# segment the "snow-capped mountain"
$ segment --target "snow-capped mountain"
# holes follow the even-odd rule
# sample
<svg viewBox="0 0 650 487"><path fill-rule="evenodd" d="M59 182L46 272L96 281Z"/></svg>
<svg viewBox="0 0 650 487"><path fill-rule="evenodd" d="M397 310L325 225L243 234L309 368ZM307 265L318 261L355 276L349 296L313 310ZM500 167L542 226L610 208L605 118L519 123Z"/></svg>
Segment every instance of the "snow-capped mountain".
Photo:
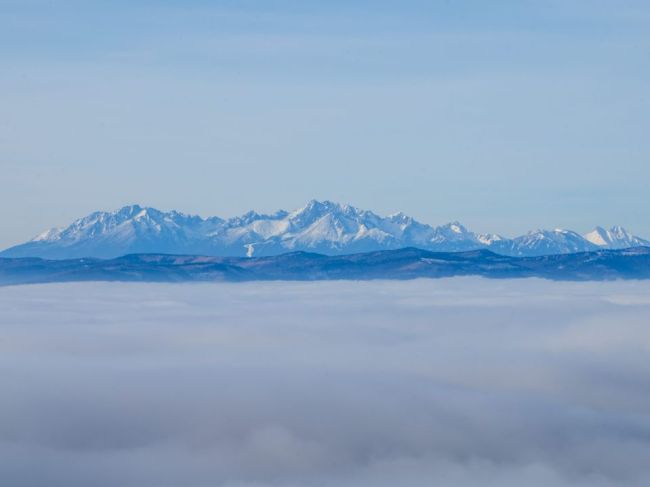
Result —
<svg viewBox="0 0 650 487"><path fill-rule="evenodd" d="M650 246L650 241L637 237L631 234L625 229L619 226L614 226L607 230L601 227L597 227L592 231L583 236L586 240L600 248L620 249L643 246Z"/></svg>
<svg viewBox="0 0 650 487"><path fill-rule="evenodd" d="M216 217L205 219L195 216L190 216L174 211L164 212L151 208L144 208L138 205L131 205L114 212L95 212L74 222L66 228L48 230L27 243L9 249L1 254L12 256L35 256L58 259L73 256L108 258L133 253L163 252L168 253L200 253L203 249L198 245L202 240L204 235L222 225L223 221Z"/></svg>
<svg viewBox="0 0 650 487"><path fill-rule="evenodd" d="M476 234L457 222L435 227L421 223L401 213L383 217L369 211L328 201L313 201L300 209L290 212L282 210L272 214L260 214L253 212L225 220L217 217L203 218L173 211L165 212L137 205L128 206L113 212L96 212L74 222L66 228L48 230L30 241L1 252L2 257L39 257L57 259L84 257L110 258L132 253L159 253L228 256L266 256L301 250L334 255L412 247L433 251L450 252L483 249L510 256L533 256L572 253L607 248L650 246L650 242L634 236L620 227L614 227L608 231L598 228L584 236L568 230L538 230L513 239L493 234Z"/></svg>
<svg viewBox="0 0 650 487"><path fill-rule="evenodd" d="M489 247L494 251L505 255L520 256L535 256L593 251L599 248L575 232L569 230L559 229L555 229L551 231L540 229L512 239L505 239L494 243Z"/></svg>

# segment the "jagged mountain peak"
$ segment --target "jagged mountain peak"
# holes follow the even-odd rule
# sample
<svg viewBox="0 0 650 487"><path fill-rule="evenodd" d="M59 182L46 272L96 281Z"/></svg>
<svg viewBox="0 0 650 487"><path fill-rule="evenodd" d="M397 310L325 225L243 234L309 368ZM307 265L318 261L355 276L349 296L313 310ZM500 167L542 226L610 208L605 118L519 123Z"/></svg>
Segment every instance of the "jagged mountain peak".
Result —
<svg viewBox="0 0 650 487"><path fill-rule="evenodd" d="M609 233L619 239L625 238L626 239L633 238L633 235L629 232L623 227L619 225L615 225L610 228Z"/></svg>
<svg viewBox="0 0 650 487"><path fill-rule="evenodd" d="M646 246L650 245L649 241L633 235L623 227L619 225L614 225L607 230L599 226L595 227L592 231L584 235L585 239L598 247L605 248L620 249L633 247Z"/></svg>
<svg viewBox="0 0 650 487"><path fill-rule="evenodd" d="M639 247L650 244L619 226L604 230L601 226L583 236L571 230L557 228L553 230L539 229L511 239L495 234L476 234L457 220L435 227L417 221L402 212L381 216L371 211L327 200L311 200L305 206L290 212L281 209L271 215L253 211L225 220L218 217L203 218L174 211L164 211L137 204L128 205L111 212L98 211L76 220L66 228L48 230L31 241L4 251L0 255L13 257L32 256L51 258L92 257L114 257L125 254L146 252L227 256L259 256L280 254L289 251L303 251L337 254L414 247L426 250L449 252L486 249L503 255L528 256L569 253L609 248Z"/></svg>
<svg viewBox="0 0 650 487"><path fill-rule="evenodd" d="M608 231L602 227L596 226L592 231L584 235L584 238L594 244L600 246L607 246L610 242L610 237Z"/></svg>
<svg viewBox="0 0 650 487"><path fill-rule="evenodd" d="M132 205L127 205L114 212L120 215L132 216L139 213L144 210L146 209L141 206L142 205L136 204L130 204ZM109 212L97 212L100 213L111 213Z"/></svg>
<svg viewBox="0 0 650 487"><path fill-rule="evenodd" d="M463 224L456 220L451 222L450 222L437 228L443 229L447 229L452 232L456 234L462 235L471 233Z"/></svg>
<svg viewBox="0 0 650 487"><path fill-rule="evenodd" d="M388 217L391 221L407 223L413 220L412 217L411 217L400 211L400 212L393 213L389 215L388 216Z"/></svg>
<svg viewBox="0 0 650 487"><path fill-rule="evenodd" d="M308 201L306 205L294 211L293 214L297 215L309 213L321 213L328 212L334 210L338 210L342 209L344 205L328 200L319 200L313 199Z"/></svg>
<svg viewBox="0 0 650 487"><path fill-rule="evenodd" d="M335 213L350 216L356 216L365 212L349 204L342 204L327 200L310 200L305 206L289 214L292 219L301 218L310 218L319 217L329 213Z"/></svg>

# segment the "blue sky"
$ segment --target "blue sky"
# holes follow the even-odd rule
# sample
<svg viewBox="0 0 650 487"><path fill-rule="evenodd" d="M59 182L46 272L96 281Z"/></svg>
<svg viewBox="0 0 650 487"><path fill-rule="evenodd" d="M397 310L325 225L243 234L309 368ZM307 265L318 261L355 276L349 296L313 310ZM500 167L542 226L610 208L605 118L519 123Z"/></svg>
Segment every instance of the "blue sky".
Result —
<svg viewBox="0 0 650 487"><path fill-rule="evenodd" d="M0 0L0 247L18 243L51 226L64 224L95 209L113 209L132 202L205 215L231 216L252 209L263 211L302 206L310 198L328 198L385 213L401 210L427 223L438 224L457 219L473 229L514 235L536 227L568 227L583 231L595 225L622 224L650 238L650 144L647 133L650 126L650 3L643 1L327 1L86 1Z"/></svg>

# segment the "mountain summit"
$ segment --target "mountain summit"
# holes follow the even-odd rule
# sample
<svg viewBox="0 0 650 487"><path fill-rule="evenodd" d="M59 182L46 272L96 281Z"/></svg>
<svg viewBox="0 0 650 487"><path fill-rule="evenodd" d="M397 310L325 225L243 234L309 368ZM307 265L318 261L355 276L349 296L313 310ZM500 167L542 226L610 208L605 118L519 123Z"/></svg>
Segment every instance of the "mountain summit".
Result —
<svg viewBox="0 0 650 487"><path fill-rule="evenodd" d="M593 231L586 234L584 238L590 242L602 248L621 249L642 246L648 246L649 242L633 235L620 226L614 226L607 230L597 226Z"/></svg>
<svg viewBox="0 0 650 487"><path fill-rule="evenodd" d="M1 257L38 257L56 259L87 257L110 258L133 253L154 253L226 256L268 256L294 251L306 251L334 255L412 247L433 251L451 252L487 249L499 254L515 256L535 256L632 247L650 246L650 242L635 236L619 226L606 230L599 227L584 236L568 230L539 230L511 239L493 234L476 234L457 221L433 228L401 213L384 217L370 211L329 201L312 200L302 208L290 212L281 210L271 214L259 214L253 211L227 220L217 217L203 218L174 211L164 212L153 208L131 205L112 212L95 212L74 222L66 228L48 230L28 242L0 252Z"/></svg>

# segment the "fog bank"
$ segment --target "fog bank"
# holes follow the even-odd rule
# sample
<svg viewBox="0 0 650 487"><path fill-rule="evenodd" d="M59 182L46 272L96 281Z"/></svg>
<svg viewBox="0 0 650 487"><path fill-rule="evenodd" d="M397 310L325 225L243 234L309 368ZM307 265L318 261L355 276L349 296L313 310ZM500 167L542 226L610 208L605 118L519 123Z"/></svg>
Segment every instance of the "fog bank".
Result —
<svg viewBox="0 0 650 487"><path fill-rule="evenodd" d="M398 282L347 282L207 284L137 284L87 283L0 287L0 485L81 487L340 486L633 486L650 485L650 282L562 283L533 280L506 281L460 278Z"/></svg>

